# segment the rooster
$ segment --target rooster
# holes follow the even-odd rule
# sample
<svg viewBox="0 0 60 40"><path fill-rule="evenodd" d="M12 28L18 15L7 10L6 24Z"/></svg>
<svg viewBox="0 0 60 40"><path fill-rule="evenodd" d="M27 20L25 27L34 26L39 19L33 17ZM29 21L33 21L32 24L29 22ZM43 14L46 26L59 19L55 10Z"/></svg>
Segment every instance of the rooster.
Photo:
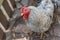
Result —
<svg viewBox="0 0 60 40"><path fill-rule="evenodd" d="M53 21L52 21L54 9L54 6L51 0L42 0L40 4L39 2L39 5L37 7L33 6L27 6L29 7L24 6L20 9L21 15L26 23L26 25L27 25L29 29L32 29L30 30L41 34L41 38L42 38L44 33L46 32L46 30L47 32L50 27Z"/></svg>

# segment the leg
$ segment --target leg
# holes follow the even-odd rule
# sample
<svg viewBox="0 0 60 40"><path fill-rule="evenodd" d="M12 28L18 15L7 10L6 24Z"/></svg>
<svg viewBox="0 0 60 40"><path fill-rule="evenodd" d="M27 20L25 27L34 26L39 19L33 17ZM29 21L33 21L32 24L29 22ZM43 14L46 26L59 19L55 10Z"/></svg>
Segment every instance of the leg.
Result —
<svg viewBox="0 0 60 40"><path fill-rule="evenodd" d="M43 39L44 33L45 32L42 32L40 38L41 39Z"/></svg>

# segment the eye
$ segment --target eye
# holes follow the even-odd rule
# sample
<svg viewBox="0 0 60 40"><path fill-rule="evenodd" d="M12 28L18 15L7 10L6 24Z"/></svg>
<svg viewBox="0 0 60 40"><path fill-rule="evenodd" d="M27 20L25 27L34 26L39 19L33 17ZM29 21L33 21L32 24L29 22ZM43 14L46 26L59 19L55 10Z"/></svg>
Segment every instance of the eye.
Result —
<svg viewBox="0 0 60 40"><path fill-rule="evenodd" d="M27 11L27 9L24 10Z"/></svg>
<svg viewBox="0 0 60 40"><path fill-rule="evenodd" d="M24 10L27 11L27 9Z"/></svg>
<svg viewBox="0 0 60 40"><path fill-rule="evenodd" d="M27 8L25 8L24 11L25 13L27 10Z"/></svg>

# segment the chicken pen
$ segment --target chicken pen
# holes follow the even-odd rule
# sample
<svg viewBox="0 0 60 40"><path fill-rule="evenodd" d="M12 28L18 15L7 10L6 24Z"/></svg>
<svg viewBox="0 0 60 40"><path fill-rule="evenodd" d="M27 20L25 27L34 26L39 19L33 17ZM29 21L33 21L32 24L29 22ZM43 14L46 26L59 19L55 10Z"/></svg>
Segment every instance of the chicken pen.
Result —
<svg viewBox="0 0 60 40"><path fill-rule="evenodd" d="M43 36L43 39L40 39L40 34L36 32L31 32L29 29L29 28L26 28L27 25L26 24L25 21L22 18L20 13L20 10L22 6L27 5L27 6L34 6L36 7L41 4L41 2L42 0L0 0L0 40L60 40L60 0L52 0L53 6L54 6L54 11L53 11L53 19L52 20L53 20L53 22L50 28L49 28L49 30L45 32L45 35ZM37 29L34 29L37 30ZM38 13L38 11L37 12ZM29 33L27 34L27 33ZM43 0L44 1L44 0ZM47 5L48 5L48 4ZM37 10L37 9L36 9ZM32 10L33 11L33 10ZM46 10L47 11L47 10ZM26 34L25 34L26 33ZM29 35L28 35L29 34Z"/></svg>

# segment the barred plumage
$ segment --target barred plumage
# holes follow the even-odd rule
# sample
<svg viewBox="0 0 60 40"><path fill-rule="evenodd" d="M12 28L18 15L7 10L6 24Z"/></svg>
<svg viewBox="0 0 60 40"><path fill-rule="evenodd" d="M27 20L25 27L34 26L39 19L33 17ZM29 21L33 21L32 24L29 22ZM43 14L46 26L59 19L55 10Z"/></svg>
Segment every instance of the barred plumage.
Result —
<svg viewBox="0 0 60 40"><path fill-rule="evenodd" d="M38 32L44 32L48 30L49 29L52 22L53 15L54 7L54 6L51 0L42 0L42 1L38 7L30 6L28 7L31 11L29 15L27 21L26 19L26 23L29 29L30 27L31 31Z"/></svg>

